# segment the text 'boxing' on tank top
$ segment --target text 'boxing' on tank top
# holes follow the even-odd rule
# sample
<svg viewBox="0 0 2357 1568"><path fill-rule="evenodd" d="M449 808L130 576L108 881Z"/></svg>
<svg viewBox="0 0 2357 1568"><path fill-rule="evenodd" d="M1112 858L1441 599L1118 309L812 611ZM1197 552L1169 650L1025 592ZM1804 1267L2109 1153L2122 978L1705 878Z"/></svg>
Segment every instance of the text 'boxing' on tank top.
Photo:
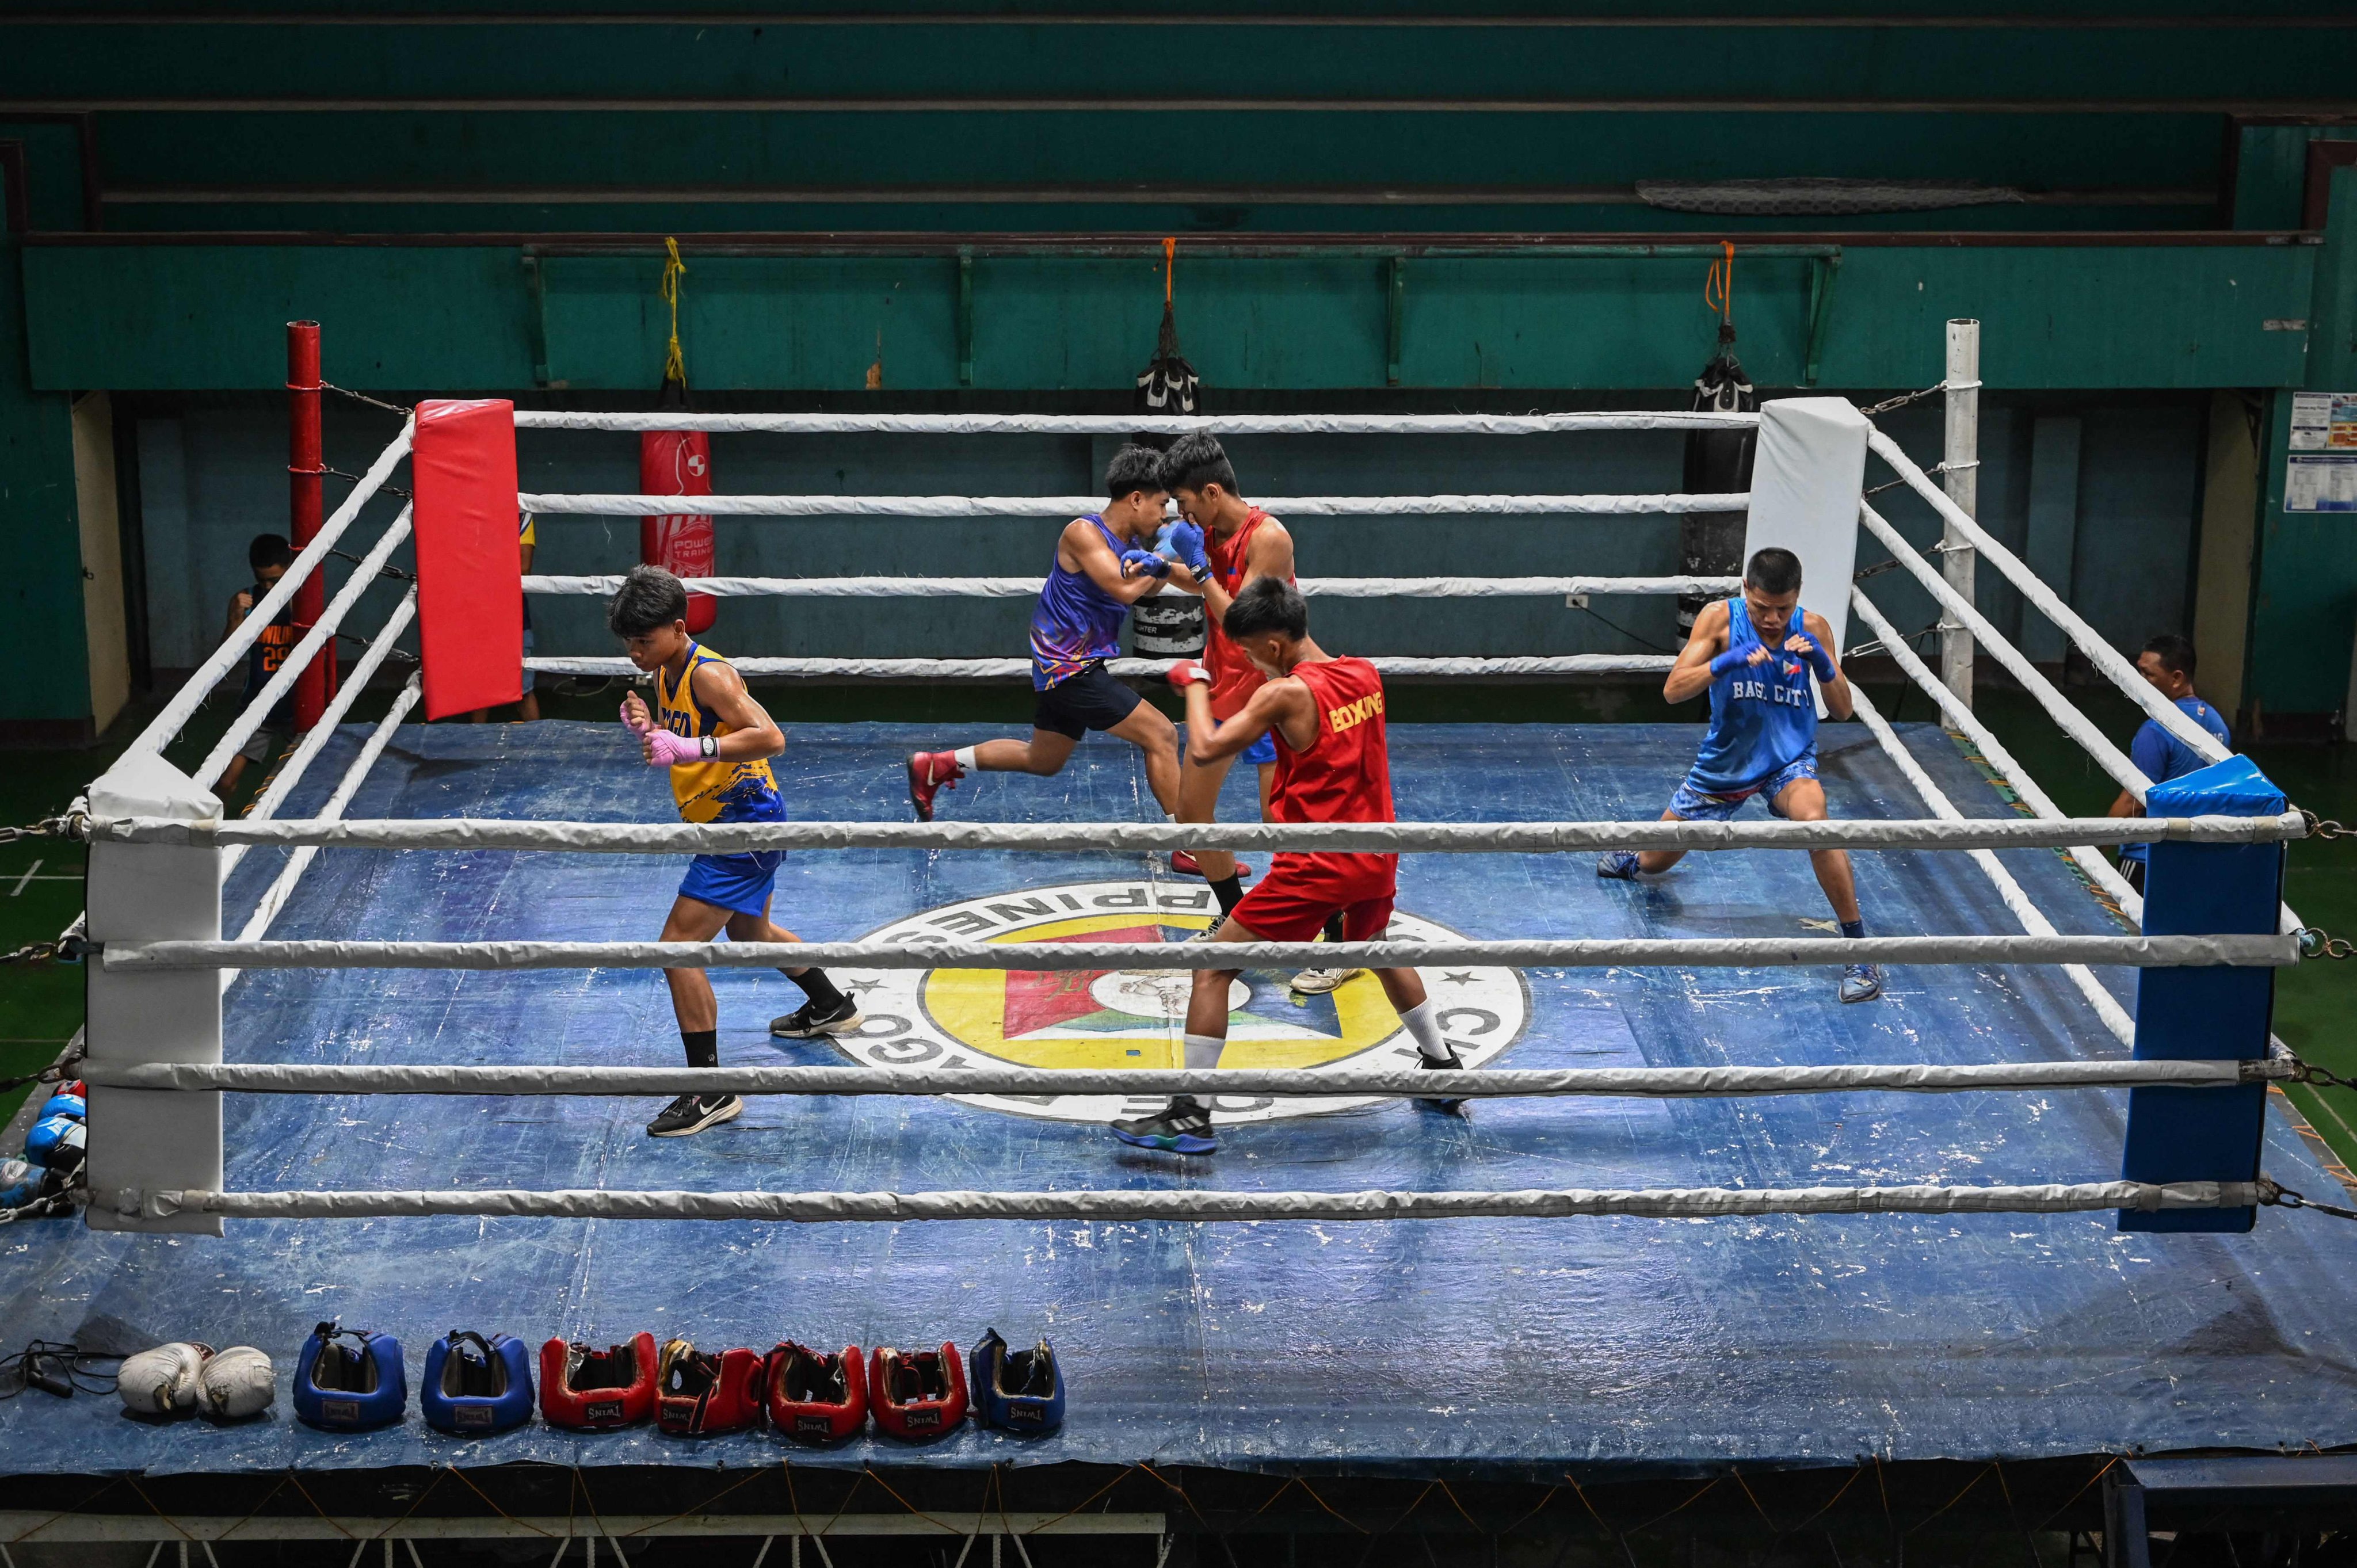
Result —
<svg viewBox="0 0 2357 1568"><path fill-rule="evenodd" d="M1288 674L1308 687L1318 714L1317 736L1308 748L1297 752L1275 731L1276 759L1267 820L1283 822L1388 822L1395 820L1388 762L1384 690L1379 671L1364 659L1341 658L1297 665ZM1275 866L1299 865L1359 882L1389 885L1395 876L1397 854L1322 852L1277 854Z"/></svg>

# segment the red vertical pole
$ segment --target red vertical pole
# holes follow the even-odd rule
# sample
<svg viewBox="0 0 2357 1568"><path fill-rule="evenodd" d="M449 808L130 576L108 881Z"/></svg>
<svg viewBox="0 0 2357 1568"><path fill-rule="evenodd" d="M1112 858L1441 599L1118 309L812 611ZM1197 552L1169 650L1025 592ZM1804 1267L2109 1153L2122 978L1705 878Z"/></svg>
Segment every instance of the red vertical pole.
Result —
<svg viewBox="0 0 2357 1568"><path fill-rule="evenodd" d="M321 417L319 326L311 320L288 323L287 340L290 418L290 540L298 553L314 539L323 522L324 451ZM296 726L306 731L317 724L335 687L335 646L332 639L297 680L295 693ZM325 571L315 571L297 589L291 607L296 639L308 633L325 609Z"/></svg>

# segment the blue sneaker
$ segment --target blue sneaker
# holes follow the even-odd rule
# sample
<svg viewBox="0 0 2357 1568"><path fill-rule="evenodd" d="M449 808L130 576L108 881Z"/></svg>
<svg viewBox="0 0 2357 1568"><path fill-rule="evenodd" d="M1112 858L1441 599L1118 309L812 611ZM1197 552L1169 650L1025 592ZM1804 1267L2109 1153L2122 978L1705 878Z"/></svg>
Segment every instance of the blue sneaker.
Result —
<svg viewBox="0 0 2357 1568"><path fill-rule="evenodd" d="M1209 1110L1190 1096L1174 1097L1161 1112L1146 1117L1118 1120L1110 1124L1116 1136L1131 1145L1186 1155L1210 1155L1217 1148Z"/></svg>
<svg viewBox="0 0 2357 1568"><path fill-rule="evenodd" d="M1840 1001L1846 1004L1872 1000L1881 995L1881 983L1877 966L1869 963L1856 963L1846 966L1838 993Z"/></svg>
<svg viewBox="0 0 2357 1568"><path fill-rule="evenodd" d="M1600 878L1629 880L1634 881L1640 872L1639 858L1637 853L1623 850L1608 853L1599 858L1596 866L1596 875Z"/></svg>

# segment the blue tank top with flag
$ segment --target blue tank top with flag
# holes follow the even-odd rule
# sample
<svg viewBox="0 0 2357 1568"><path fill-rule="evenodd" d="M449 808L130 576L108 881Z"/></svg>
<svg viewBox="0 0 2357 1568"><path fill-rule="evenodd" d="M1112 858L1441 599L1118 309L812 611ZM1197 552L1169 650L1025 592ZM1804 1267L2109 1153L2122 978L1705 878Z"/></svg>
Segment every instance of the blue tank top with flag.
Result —
<svg viewBox="0 0 2357 1568"><path fill-rule="evenodd" d="M1696 790L1707 794L1739 795L1752 790L1815 749L1817 717L1810 669L1798 655L1774 648L1768 660L1715 675L1710 689L1711 723L1687 782ZM1731 649L1759 642L1742 598L1728 599L1728 645ZM1796 605L1790 625L1803 629L1804 611Z"/></svg>
<svg viewBox="0 0 2357 1568"><path fill-rule="evenodd" d="M1119 655L1119 632L1130 607L1108 594L1085 574L1068 571L1051 556L1051 570L1039 596L1031 622L1030 639L1035 690L1044 690L1078 673L1094 661ZM1083 520L1095 526L1117 558L1127 546L1106 527L1099 514L1088 514Z"/></svg>

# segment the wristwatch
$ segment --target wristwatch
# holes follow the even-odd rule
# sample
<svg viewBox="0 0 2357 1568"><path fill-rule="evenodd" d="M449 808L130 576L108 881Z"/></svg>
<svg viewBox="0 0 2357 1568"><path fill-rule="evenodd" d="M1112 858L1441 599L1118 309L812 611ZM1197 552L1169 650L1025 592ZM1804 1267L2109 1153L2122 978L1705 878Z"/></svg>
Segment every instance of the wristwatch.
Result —
<svg viewBox="0 0 2357 1568"><path fill-rule="evenodd" d="M717 754L717 736L710 735L700 737L701 755L706 758L716 758Z"/></svg>

